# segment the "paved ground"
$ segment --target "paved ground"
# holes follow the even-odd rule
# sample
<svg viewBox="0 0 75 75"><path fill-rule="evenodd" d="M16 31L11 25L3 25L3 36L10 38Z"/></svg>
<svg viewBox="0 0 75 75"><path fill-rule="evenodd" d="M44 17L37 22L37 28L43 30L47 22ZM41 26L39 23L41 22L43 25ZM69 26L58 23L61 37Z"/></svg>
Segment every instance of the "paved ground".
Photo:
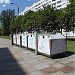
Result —
<svg viewBox="0 0 75 75"><path fill-rule="evenodd" d="M17 47L13 45L13 46L11 45L9 40L1 39L0 40L0 75L75 75L75 54L71 55L73 54L68 53L64 54L67 55L63 57L63 55L53 58L54 59L46 57L41 55L37 55L33 52L29 50L27 50L23 48Z"/></svg>

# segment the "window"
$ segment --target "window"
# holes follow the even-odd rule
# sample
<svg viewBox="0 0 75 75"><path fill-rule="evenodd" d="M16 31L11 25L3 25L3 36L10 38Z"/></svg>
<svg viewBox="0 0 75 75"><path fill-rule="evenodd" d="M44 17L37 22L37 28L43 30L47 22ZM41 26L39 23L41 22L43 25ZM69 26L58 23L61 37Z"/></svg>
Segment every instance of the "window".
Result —
<svg viewBox="0 0 75 75"><path fill-rule="evenodd" d="M56 2L59 3L61 3L61 1Z"/></svg>
<svg viewBox="0 0 75 75"><path fill-rule="evenodd" d="M57 0L53 0L51 1L55 1Z"/></svg>
<svg viewBox="0 0 75 75"><path fill-rule="evenodd" d="M57 8L62 6L60 5L58 6L57 7Z"/></svg>
<svg viewBox="0 0 75 75"><path fill-rule="evenodd" d="M52 4L53 7L57 6L56 5L56 3Z"/></svg>

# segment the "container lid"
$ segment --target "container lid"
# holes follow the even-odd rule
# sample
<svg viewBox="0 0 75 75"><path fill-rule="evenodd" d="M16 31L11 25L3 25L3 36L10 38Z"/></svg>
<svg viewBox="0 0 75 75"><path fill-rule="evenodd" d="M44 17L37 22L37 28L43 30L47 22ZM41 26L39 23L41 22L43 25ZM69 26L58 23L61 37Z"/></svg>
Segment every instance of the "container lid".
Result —
<svg viewBox="0 0 75 75"><path fill-rule="evenodd" d="M62 35L58 34L53 34L55 35L50 35L49 39L65 39L67 38Z"/></svg>

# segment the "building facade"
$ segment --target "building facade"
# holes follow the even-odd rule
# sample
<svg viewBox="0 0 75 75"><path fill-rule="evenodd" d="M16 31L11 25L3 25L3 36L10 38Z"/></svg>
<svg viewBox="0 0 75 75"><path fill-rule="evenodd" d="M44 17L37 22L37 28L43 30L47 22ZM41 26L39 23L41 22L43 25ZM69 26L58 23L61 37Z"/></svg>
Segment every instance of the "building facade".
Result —
<svg viewBox="0 0 75 75"><path fill-rule="evenodd" d="M67 7L68 3L69 5L69 0L41 0L35 3L31 6L26 9L28 10L24 10L24 11L20 13L20 15L24 15L24 12L28 12L29 10L34 11L34 12L40 10L38 9L43 9L43 6L51 5L49 6L53 7L57 9L61 9L60 8L62 9L66 7Z"/></svg>

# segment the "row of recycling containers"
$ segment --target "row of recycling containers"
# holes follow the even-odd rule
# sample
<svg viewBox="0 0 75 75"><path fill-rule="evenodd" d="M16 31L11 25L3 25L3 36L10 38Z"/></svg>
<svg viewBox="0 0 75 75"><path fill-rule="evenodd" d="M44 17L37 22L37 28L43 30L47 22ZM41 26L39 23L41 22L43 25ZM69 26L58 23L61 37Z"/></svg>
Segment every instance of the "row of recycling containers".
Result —
<svg viewBox="0 0 75 75"><path fill-rule="evenodd" d="M12 37L12 44L14 44L22 47L26 47L26 48L34 50L37 55L39 53L44 54L50 56L61 53L66 52L66 39L63 35L59 34L47 34L49 33L44 34L30 33L23 32L25 33L13 34Z"/></svg>

